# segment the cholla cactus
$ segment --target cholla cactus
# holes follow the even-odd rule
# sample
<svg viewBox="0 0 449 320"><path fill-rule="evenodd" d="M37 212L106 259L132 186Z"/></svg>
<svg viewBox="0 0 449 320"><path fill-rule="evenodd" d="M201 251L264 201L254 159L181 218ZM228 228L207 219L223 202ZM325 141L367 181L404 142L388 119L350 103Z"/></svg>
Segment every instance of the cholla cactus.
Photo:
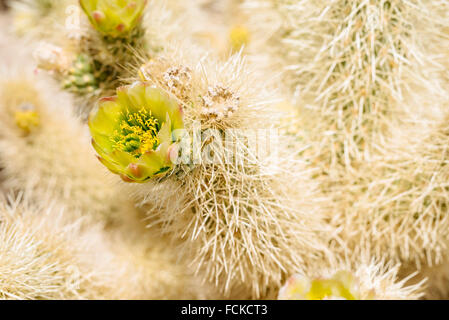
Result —
<svg viewBox="0 0 449 320"><path fill-rule="evenodd" d="M47 28L54 30L52 34L45 34L45 42L37 47L34 54L38 67L50 72L61 84L63 88L74 94L78 98L77 113L86 117L98 97L112 94L114 90L128 74L129 68L141 57L146 55L146 48L145 29L140 22L144 12L146 1L81 1L82 9L68 0L64 2L67 11L60 15L65 17L65 21L49 21L54 24ZM88 23L87 18L91 19L92 25ZM52 11L55 4L48 10Z"/></svg>
<svg viewBox="0 0 449 320"><path fill-rule="evenodd" d="M449 225L449 218L446 214L449 196L447 188L448 171L447 166L448 158L446 149L448 140L448 128L447 121L448 117L447 112L440 119L429 122L425 127L412 134L408 133L408 140L402 139L395 143L391 143L391 150L381 167L381 171L375 173L381 175L382 180L376 175L376 185L373 184L371 196L381 200L375 211L392 221L397 221L402 214L401 228L397 233L397 238L402 240L398 245L402 261L406 261L410 269L413 264L416 270L431 270L435 267L434 274L435 278L440 278L439 272L445 273L444 267L437 267L440 265L444 266L448 258L447 248L449 243L449 236L447 232ZM429 281L428 292L445 292L440 289L443 284L433 281ZM375 227L382 228L387 222L376 221ZM391 236L379 242L385 248ZM393 183L388 188L384 183L389 180ZM366 199L360 199L360 203ZM377 248L378 252L383 249Z"/></svg>
<svg viewBox="0 0 449 320"><path fill-rule="evenodd" d="M82 110L83 114L87 115L97 97L111 95L113 91L129 74L128 70L134 67L139 58L146 56L147 47L145 33L145 29L140 22L146 5L146 0L127 1L101 0L97 1L84 0L80 2L84 12L92 24L85 36L80 39L81 54L86 57L90 65L89 73L82 73L83 86L88 79L88 92L80 91L81 97L87 97L86 110Z"/></svg>
<svg viewBox="0 0 449 320"><path fill-rule="evenodd" d="M272 16L278 16L280 28L277 33L261 30L272 36L269 43L270 47L277 51L274 58L284 68L287 81L302 108L315 110L319 121L311 123L307 119L304 125L314 132L318 141L316 153L326 175L337 176L341 173L332 170L342 166L350 171L355 170L359 162L367 160L375 153L380 141L391 134L390 127L401 121L407 112L416 112L416 109L427 110L440 104L444 95L438 73L442 69L434 61L435 53L423 50L428 38L439 43L442 38L440 34L442 20L435 9L440 5L427 1L380 1L374 2L366 0L317 2L313 1L280 1L248 0L246 6L252 10L259 8L264 11L271 7Z"/></svg>
<svg viewBox="0 0 449 320"><path fill-rule="evenodd" d="M116 279L114 283L116 297L127 299L151 299L155 300L176 299L215 299L222 298L211 285L203 285L199 276L194 276L194 270L188 266L188 260L180 258L178 247L171 242L169 238L158 236L157 230L147 228L143 222L144 217L141 211L135 210L126 212L126 217L123 223L108 231L107 243L115 258Z"/></svg>
<svg viewBox="0 0 449 320"><path fill-rule="evenodd" d="M189 268L187 261L180 261L177 248L171 244L168 240L157 237L147 237L139 238L131 242L127 238L136 231L132 229L130 233L117 238L110 244L115 247L111 248L115 255L117 270L120 270L117 274L115 293L111 296L120 299L153 300L194 300L217 299L221 297L212 286L202 283L201 277L193 275L194 271Z"/></svg>
<svg viewBox="0 0 449 320"><path fill-rule="evenodd" d="M448 100L447 87L442 78L446 70L441 60L447 59L447 39L442 33L448 22L441 10L447 11L448 1L330 1L326 2L306 1L249 1L247 7L268 9L279 16L280 29L270 40L277 52L276 59L284 68L288 84L296 96L300 111L301 129L309 132L308 138L312 147L307 151L315 157L313 164L322 168L323 190L332 195L336 210L330 211L329 220L345 241L344 253L371 250L371 255L418 266L439 264L446 257L448 220L444 214L447 203L444 141L442 132L434 132L439 117L444 117L444 108Z"/></svg>
<svg viewBox="0 0 449 320"><path fill-rule="evenodd" d="M72 52L67 48L63 48L47 42L42 41L34 51L33 56L36 62L38 68L49 72L56 80L60 82L62 88L74 94L78 97L84 97L88 101L92 98L98 96L101 92L99 85L103 79L103 74L95 69L95 65L93 60L88 54Z"/></svg>
<svg viewBox="0 0 449 320"><path fill-rule="evenodd" d="M64 207L60 208L49 202L45 202L45 208L35 204L31 205L26 195L24 199L20 198L11 198L7 200L0 196L0 298L5 299L99 299L104 298L114 278L107 266L111 262L110 257L96 240L99 229L92 225L88 228L81 229L81 221L68 222L64 217Z"/></svg>
<svg viewBox="0 0 449 320"><path fill-rule="evenodd" d="M83 95L93 95L98 88L97 79L94 73L92 63L89 58L89 57L81 53L72 64L72 67L68 69L68 70L64 76L63 84L63 88L75 93Z"/></svg>
<svg viewBox="0 0 449 320"><path fill-rule="evenodd" d="M181 241L184 255L191 260L191 266L199 272L205 272L204 280L210 280L218 286L222 292L233 297L273 297L288 270L301 269L323 254L320 231L324 228L320 219L320 211L315 203L313 183L307 178L308 173L301 170L301 164L292 160L284 146L285 138L281 137L278 146L275 141L269 141L272 147L279 146L280 158L270 159L275 153L268 152L258 157L251 141L257 141L257 130L264 131L273 127L276 119L267 105L272 104L269 97L261 96L266 90L257 88L258 83L250 80L239 57L234 57L222 65L207 61L196 68L187 62L173 60L168 56L163 59L152 61L150 69L144 67L140 75L150 84L170 92L171 78L164 76L169 68L161 67L168 64L177 68L181 66L190 71L190 77L181 77L176 89L172 91L184 111L184 126L188 134L195 132L196 125L200 125L203 138L196 151L185 146L187 138L181 139L180 155L173 174L169 174L163 179L151 179L145 184L127 187L135 193L148 214L150 223L177 241ZM205 112L211 108L211 103L218 107L236 103L235 96L239 98L233 112L225 112L221 117ZM163 106L166 98L158 99L158 103L138 98L144 95L134 94L133 98L140 106L151 109L152 105ZM223 148L219 141L220 132L230 134L228 144ZM207 99L211 94L211 88L227 88L218 92L220 99ZM201 156L194 162L197 152L211 155L215 161L209 162ZM236 162L225 161L227 155L235 155ZM209 129L218 132L217 136L205 136ZM105 146L113 134L103 136ZM104 126L114 126L114 116ZM159 60L162 66L156 67ZM95 137L95 125L92 131Z"/></svg>
<svg viewBox="0 0 449 320"><path fill-rule="evenodd" d="M248 29L244 26L240 25L236 25L231 28L229 32L229 36L230 46L233 52L239 52L242 48L243 47L247 46L250 41L250 33Z"/></svg>
<svg viewBox="0 0 449 320"><path fill-rule="evenodd" d="M121 37L126 36L135 29L140 22L147 0L79 0L82 8L88 17L94 28L105 35L113 37Z"/></svg>
<svg viewBox="0 0 449 320"><path fill-rule="evenodd" d="M280 291L278 299L282 300L413 300L421 297L423 289L423 281L413 285L405 285L410 277L399 281L398 279L399 265L393 266L386 265L379 263L370 263L366 264L358 264L353 272L343 266L321 270L315 270L311 277L299 274L292 276Z"/></svg>
<svg viewBox="0 0 449 320"><path fill-rule="evenodd" d="M446 279L444 267L438 267L445 264L447 257L449 218L446 213L449 197L447 187L447 116L439 115L440 120L411 122L407 126L396 128L394 138L385 141L384 152L361 166L356 174L347 176L348 182L340 186L341 195L331 222L340 232L339 236L345 240L345 254L349 252L357 253L361 250L368 250L372 256L380 257L403 264L411 271L401 273L406 275L417 271L427 274L434 269L432 279ZM426 296L435 296L437 292L446 293L440 289L446 284L433 280L427 283Z"/></svg>
<svg viewBox="0 0 449 320"><path fill-rule="evenodd" d="M89 125L93 138L93 146L100 156L100 160L111 172L120 174L125 181L140 182L145 182L154 177L166 175L176 162L179 148L177 142L180 134L179 130L183 129L182 110L180 106L163 91L140 82L133 83L133 85L117 89L117 96L101 99L96 111L91 114L89 121Z"/></svg>
<svg viewBox="0 0 449 320"><path fill-rule="evenodd" d="M34 196L30 198L28 193L17 198L0 198L0 297L4 299L193 299L201 299L218 297L213 291L200 285L198 281L178 258L176 249L163 239L154 237L144 230L133 211L125 212L133 218L128 217L126 227L111 228L106 232L102 224L86 223L86 219L80 217L57 204L51 198L51 193L44 196L40 205L36 203Z"/></svg>

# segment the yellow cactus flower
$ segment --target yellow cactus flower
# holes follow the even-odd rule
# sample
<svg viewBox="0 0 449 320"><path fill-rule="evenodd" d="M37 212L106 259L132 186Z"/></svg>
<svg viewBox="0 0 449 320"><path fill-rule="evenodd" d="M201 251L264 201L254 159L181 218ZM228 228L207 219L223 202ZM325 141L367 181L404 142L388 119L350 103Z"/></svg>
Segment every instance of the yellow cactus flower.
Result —
<svg viewBox="0 0 449 320"><path fill-rule="evenodd" d="M250 35L249 31L246 27L238 25L233 27L232 27L229 33L230 46L234 52L238 52L242 47L248 45L248 44L250 40Z"/></svg>
<svg viewBox="0 0 449 320"><path fill-rule="evenodd" d="M68 70L65 78L63 82L63 88L75 93L83 94L87 94L95 92L98 88L98 80L95 76L91 60L86 54L81 54L76 57L76 60L72 62L72 67Z"/></svg>
<svg viewBox="0 0 449 320"><path fill-rule="evenodd" d="M173 167L178 155L180 134L180 130L184 128L182 113L182 109L175 100L171 98L162 90L143 82L137 82L131 85L118 88L116 96L101 99L98 106L91 114L89 118L89 127L93 138L92 143L99 156L99 160L112 172L120 175L124 181L144 183L153 177L160 177L168 173Z"/></svg>
<svg viewBox="0 0 449 320"><path fill-rule="evenodd" d="M25 132L23 133L29 134L33 128L38 127L40 123L40 119L39 115L35 109L34 108L34 107L28 104L23 104L25 105L20 106L19 110L14 111L14 115L15 121L17 126Z"/></svg>
<svg viewBox="0 0 449 320"><path fill-rule="evenodd" d="M127 35L138 25L143 14L147 1L148 0L80 0L80 4L83 10L89 19L94 28L105 35L110 36L115 38Z"/></svg>
<svg viewBox="0 0 449 320"><path fill-rule="evenodd" d="M317 278L313 279L300 275L296 275L289 279L287 283L280 291L279 300L359 300L358 283L351 273L344 271L340 271L330 278L326 279Z"/></svg>

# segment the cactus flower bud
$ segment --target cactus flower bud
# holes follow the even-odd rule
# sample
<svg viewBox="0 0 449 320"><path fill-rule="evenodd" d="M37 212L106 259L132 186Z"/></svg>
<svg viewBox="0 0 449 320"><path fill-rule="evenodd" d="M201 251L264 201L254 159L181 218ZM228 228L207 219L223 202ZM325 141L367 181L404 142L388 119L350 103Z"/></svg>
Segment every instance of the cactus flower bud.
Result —
<svg viewBox="0 0 449 320"><path fill-rule="evenodd" d="M162 90L141 82L137 82L129 86L117 88L117 96L101 99L98 106L91 114L89 120L89 126L93 138L92 143L99 156L99 160L112 172L120 175L124 181L144 183L153 177L161 177L173 168L176 156L174 152L179 139L175 134L175 130L183 129L182 111L176 101L171 98Z"/></svg>
<svg viewBox="0 0 449 320"><path fill-rule="evenodd" d="M135 28L141 19L147 0L80 0L80 4L83 10L89 19L94 28L105 35L110 36L115 38L125 36Z"/></svg>
<svg viewBox="0 0 449 320"><path fill-rule="evenodd" d="M39 68L50 71L56 70L57 71L62 71L68 68L70 64L70 59L69 55L65 53L63 49L50 43L45 42L41 42L37 48L33 53L33 57L35 60Z"/></svg>
<svg viewBox="0 0 449 320"><path fill-rule="evenodd" d="M64 88L72 92L86 94L92 93L98 89L98 85L96 77L95 78L91 60L86 54L79 54L76 58L72 63L72 67L66 71L65 78L62 84Z"/></svg>

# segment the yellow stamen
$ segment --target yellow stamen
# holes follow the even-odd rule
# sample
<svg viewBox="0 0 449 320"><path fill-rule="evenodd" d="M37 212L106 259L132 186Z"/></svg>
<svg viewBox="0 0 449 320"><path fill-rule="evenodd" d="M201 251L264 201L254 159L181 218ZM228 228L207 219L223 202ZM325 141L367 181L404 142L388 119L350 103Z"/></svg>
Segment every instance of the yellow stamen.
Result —
<svg viewBox="0 0 449 320"><path fill-rule="evenodd" d="M160 127L157 119L153 117L149 111L143 108L139 111L134 113L127 112L120 124L120 129L115 131L112 137L113 144L113 148L128 152L137 158L146 152L155 149L160 143L157 134Z"/></svg>

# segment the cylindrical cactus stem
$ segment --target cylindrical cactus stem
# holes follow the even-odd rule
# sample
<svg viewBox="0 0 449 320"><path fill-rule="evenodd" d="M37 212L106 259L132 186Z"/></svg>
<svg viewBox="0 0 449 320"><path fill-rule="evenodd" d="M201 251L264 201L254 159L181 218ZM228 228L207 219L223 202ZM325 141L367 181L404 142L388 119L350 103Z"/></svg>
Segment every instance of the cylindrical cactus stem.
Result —
<svg viewBox="0 0 449 320"><path fill-rule="evenodd" d="M176 249L166 240L152 236L146 231L142 231L142 225L134 212L126 212L130 217L124 227L105 230L104 225L90 222L86 224L86 219L53 201L51 192L45 196L40 205L25 192L16 197L0 198L0 272L0 297L6 299L197 299L218 298L217 294L205 286L201 286L200 282L178 257Z"/></svg>
<svg viewBox="0 0 449 320"><path fill-rule="evenodd" d="M76 19L78 18L73 16L77 12L72 9L76 8L77 0L10 0L7 1L10 8L10 13L12 17L12 25L15 32L19 35L29 37L30 40L35 40L39 38L52 38L56 34L63 34L66 22L70 19L70 15Z"/></svg>
<svg viewBox="0 0 449 320"><path fill-rule="evenodd" d="M422 112L425 117L430 109L440 105L444 94L440 77L445 66L437 63L443 54L441 50L427 50L437 46L443 47L447 40L442 34L443 26L448 23L441 14L441 6L448 8L447 2L417 1L410 3L406 1L334 1L328 2L306 1L294 1L248 0L246 5L251 11L258 7L261 12L271 10L273 16L278 16L279 31L257 30L273 36L269 39L274 59L284 69L286 82L291 88L301 110L316 110L316 122L306 120L305 124L321 143L315 143L317 156L326 167L324 174L337 177L345 171L336 171L342 167L349 171L356 170L358 163L368 160L376 153L381 141L392 134L390 129L405 118L406 113ZM428 41L436 44L429 46Z"/></svg>
<svg viewBox="0 0 449 320"><path fill-rule="evenodd" d="M280 28L270 40L274 42L275 57L285 69L287 82L296 96L301 114L304 119L302 129L309 133L312 154L316 155L316 164L322 168L323 190L332 196L336 208L329 213L329 220L344 240L344 253L368 249L373 256L417 266L432 266L445 260L448 237L448 220L445 215L447 204L446 139L439 118L445 119L448 97L447 84L444 80L446 69L443 60L448 60L448 38L443 34L449 23L447 14L449 3L445 1L331 1L327 2L307 1L279 1L247 0L248 7L269 10L281 17Z"/></svg>
<svg viewBox="0 0 449 320"><path fill-rule="evenodd" d="M445 262L448 257L447 247L449 243L449 218L446 214L449 196L447 185L448 175L447 164L448 160L447 151L448 134L447 117L441 116L441 120L428 121L418 124L411 124L407 131L405 128L397 129L394 139L387 140L384 153L360 167L358 175L347 177L353 182L341 188L342 196L333 216L332 224L340 230L340 236L345 242L345 250L356 253L362 249L368 250L372 256L383 258L405 265L414 270L429 270ZM428 292L435 291L429 281Z"/></svg>
<svg viewBox="0 0 449 320"><path fill-rule="evenodd" d="M145 29L142 23L142 18L147 0L139 0L131 2L115 1L99 1L81 0L80 3L82 9L90 22L91 27L85 36L81 38L81 53L89 59L90 67L89 74L90 80L84 72L82 81L83 87L87 87L90 91L86 92L83 89L78 92L81 96L92 94L96 86L100 89L95 95L100 97L99 92L103 96L107 95L120 84L122 80L130 76L128 70L135 68L138 63L139 58L142 58L147 48L145 33ZM78 80L76 76L68 75L72 78L65 81ZM88 79L89 84L85 85ZM76 81L76 87L79 85Z"/></svg>
<svg viewBox="0 0 449 320"><path fill-rule="evenodd" d="M121 175L125 182L137 182L141 184L127 187L135 193L147 212L150 224L180 243L183 254L191 260L191 266L199 272L205 273L204 279L214 282L223 293L232 297L249 298L273 297L290 270L301 269L321 257L325 251L322 232L326 228L321 219L320 201L310 174L287 148L288 138L275 135L276 114L270 108L273 98L259 81L252 79L239 56L235 56L225 63L215 63L210 60L197 67L187 62L178 63L170 58L152 61L140 69L141 80L130 86L119 88L116 96L102 100L97 110L92 113L89 122L94 144L103 164L111 171ZM194 142L194 136L199 135L201 140ZM192 143L186 138L191 133Z"/></svg>
<svg viewBox="0 0 449 320"><path fill-rule="evenodd" d="M153 300L180 299L202 300L207 299L218 299L222 297L214 287L201 281L201 275L195 275L193 269L189 267L189 261L180 257L179 247L167 237L160 237L158 231L151 228L147 228L144 222L145 216L143 211L135 210L126 213L127 217L122 224L107 230L108 245L116 260L116 264L119 271L116 275L115 290L115 296L121 299L149 299Z"/></svg>

